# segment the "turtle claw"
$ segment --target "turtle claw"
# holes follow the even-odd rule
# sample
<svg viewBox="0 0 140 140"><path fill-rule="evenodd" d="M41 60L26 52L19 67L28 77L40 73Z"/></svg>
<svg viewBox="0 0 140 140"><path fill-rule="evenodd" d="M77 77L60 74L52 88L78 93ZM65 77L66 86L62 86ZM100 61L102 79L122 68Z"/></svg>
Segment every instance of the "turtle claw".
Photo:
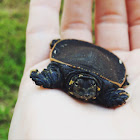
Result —
<svg viewBox="0 0 140 140"><path fill-rule="evenodd" d="M118 94L114 93L116 94L112 93L114 94L110 100L109 103L110 103L108 107L115 107L125 104L127 99L129 98L129 96L127 92L121 92L121 90L119 94L117 93ZM118 91L117 90L117 92L118 92Z"/></svg>
<svg viewBox="0 0 140 140"><path fill-rule="evenodd" d="M129 94L123 90L118 89L118 90L106 93L101 97L100 98L100 102L107 107L115 107L125 104L127 99L129 98Z"/></svg>

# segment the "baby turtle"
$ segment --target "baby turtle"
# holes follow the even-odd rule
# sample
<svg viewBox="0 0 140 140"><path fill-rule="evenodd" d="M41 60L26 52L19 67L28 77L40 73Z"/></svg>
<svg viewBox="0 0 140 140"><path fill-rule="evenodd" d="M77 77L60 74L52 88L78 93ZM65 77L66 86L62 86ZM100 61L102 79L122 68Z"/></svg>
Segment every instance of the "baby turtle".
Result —
<svg viewBox="0 0 140 140"><path fill-rule="evenodd" d="M73 39L67 39L65 40L53 40L50 45L51 49L50 56L51 63L48 65L47 69L44 69L41 73L37 70L31 71L30 77L34 81L36 85L41 86L45 88L56 88L61 89L70 95L79 99L87 102L91 102L101 104L107 107L116 107L121 105L125 103L129 96L127 92L123 88L124 86L129 85L126 75L126 71L125 67L123 63L117 56L103 48L87 42Z"/></svg>

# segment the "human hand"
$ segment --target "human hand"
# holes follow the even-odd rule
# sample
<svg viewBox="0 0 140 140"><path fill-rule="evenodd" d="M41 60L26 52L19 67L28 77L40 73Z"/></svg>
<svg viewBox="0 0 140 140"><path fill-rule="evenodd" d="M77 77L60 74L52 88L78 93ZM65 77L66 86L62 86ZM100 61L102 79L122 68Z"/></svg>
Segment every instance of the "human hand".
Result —
<svg viewBox="0 0 140 140"><path fill-rule="evenodd" d="M125 0L118 1L110 0L105 1L103 0L96 0L95 32L96 40L96 44L101 46L111 51L112 51L122 59L126 66L128 77L130 84L125 90L131 95L126 104L115 109L110 109L91 104L80 102L72 98L62 91L54 89L44 89L36 86L29 77L31 69L39 69L40 71L46 67L50 61L49 60L49 44L53 39L62 38L74 38L92 42L92 0L65 0L63 16L62 19L61 32L59 35L59 14L60 0L31 0L30 11L29 21L27 29L26 54L26 65L19 91L18 100L15 109L9 133L9 140L14 139L75 139L128 139L126 138L133 139L140 138L140 96L138 88L140 81L140 67L139 63L140 55L140 43L139 39L140 29L139 21L140 1L136 0L135 1ZM127 13L128 15L128 22L127 19Z"/></svg>

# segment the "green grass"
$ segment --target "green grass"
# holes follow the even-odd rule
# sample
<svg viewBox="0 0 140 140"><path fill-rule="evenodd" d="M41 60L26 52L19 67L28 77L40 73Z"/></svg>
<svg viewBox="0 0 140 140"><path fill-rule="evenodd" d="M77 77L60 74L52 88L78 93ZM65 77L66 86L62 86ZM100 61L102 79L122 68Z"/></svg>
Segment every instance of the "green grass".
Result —
<svg viewBox="0 0 140 140"><path fill-rule="evenodd" d="M18 89L22 75L24 67L25 61L25 34L27 22L28 14L28 5L27 0L0 0L0 140L7 140L8 132L12 115L13 113L13 109L15 105L16 102Z"/></svg>

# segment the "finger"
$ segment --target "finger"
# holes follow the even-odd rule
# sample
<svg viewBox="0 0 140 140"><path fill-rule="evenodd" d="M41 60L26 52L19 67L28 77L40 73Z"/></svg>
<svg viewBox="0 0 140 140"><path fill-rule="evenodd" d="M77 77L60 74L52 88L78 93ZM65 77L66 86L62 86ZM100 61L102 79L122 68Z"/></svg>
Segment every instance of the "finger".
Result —
<svg viewBox="0 0 140 140"><path fill-rule="evenodd" d="M129 50L129 44L128 31L127 18L126 9L125 0L96 0L96 8L95 14L96 12L95 19L95 30L96 44L101 46L107 49L112 50Z"/></svg>
<svg viewBox="0 0 140 140"><path fill-rule="evenodd" d="M64 3L64 7L62 19L61 33L61 37L64 38L72 38L84 40L91 42L92 42L92 0L87 0L89 1L83 0L65 0Z"/></svg>
<svg viewBox="0 0 140 140"><path fill-rule="evenodd" d="M129 23L130 39L130 43L131 49L133 49L140 48L140 38L139 40L140 34L140 0L127 0L126 2L127 6L128 18Z"/></svg>
<svg viewBox="0 0 140 140"><path fill-rule="evenodd" d="M29 19L27 29L26 49L26 68L28 68L46 59L49 55L49 45L52 39L59 38L59 16L60 0L31 0L30 6Z"/></svg>

